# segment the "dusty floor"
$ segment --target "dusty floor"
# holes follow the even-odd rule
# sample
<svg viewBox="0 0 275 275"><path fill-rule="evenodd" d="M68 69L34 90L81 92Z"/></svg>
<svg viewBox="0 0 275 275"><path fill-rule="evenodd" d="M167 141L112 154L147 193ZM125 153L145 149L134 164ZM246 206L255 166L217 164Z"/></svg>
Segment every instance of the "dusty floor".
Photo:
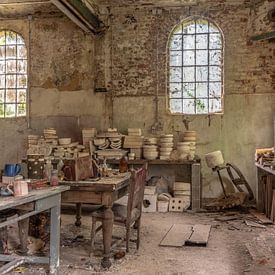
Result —
<svg viewBox="0 0 275 275"><path fill-rule="evenodd" d="M108 270L104 270L100 267L101 245L101 234L97 235L95 255L90 260L88 256L89 250L89 242L91 219L88 215L82 218L82 225L79 229L73 225L75 216L67 214L62 214L61 259L61 275L66 274L74 275L103 274L275 274L275 262L273 252L275 256L275 226L271 225L261 228L250 227L245 224L243 219L251 217L249 214L243 215L239 219L226 222L216 221L215 218L226 215L223 213L168 213L144 213L142 221L141 249L137 252L133 242L131 252L118 261L112 258L113 266ZM207 247L184 247L180 248L164 247L160 247L159 243L167 231L174 223L195 224L199 223L212 225L210 236ZM25 274L46 274L45 267L35 267L25 266L25 268L17 270ZM255 254L253 259L247 249L247 243L254 250ZM119 236L123 236L123 231L115 229L115 235ZM124 249L124 245L116 248L114 251L120 251ZM13 272L9 274L18 274L18 272Z"/></svg>

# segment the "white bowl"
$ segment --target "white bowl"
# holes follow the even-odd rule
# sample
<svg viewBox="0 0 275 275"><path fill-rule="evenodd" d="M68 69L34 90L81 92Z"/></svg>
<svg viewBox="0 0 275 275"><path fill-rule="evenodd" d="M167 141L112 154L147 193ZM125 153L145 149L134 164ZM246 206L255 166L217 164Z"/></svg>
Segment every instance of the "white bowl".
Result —
<svg viewBox="0 0 275 275"><path fill-rule="evenodd" d="M104 138L95 138L94 141L94 145L99 146L101 146L105 144L106 139Z"/></svg>
<svg viewBox="0 0 275 275"><path fill-rule="evenodd" d="M161 138L160 139L160 143L173 143L173 137L163 137Z"/></svg>
<svg viewBox="0 0 275 275"><path fill-rule="evenodd" d="M169 143L162 143L161 141L160 146L162 148L173 148L174 145L173 142Z"/></svg>
<svg viewBox="0 0 275 275"><path fill-rule="evenodd" d="M59 138L59 144L62 145L67 145L71 144L71 138Z"/></svg>

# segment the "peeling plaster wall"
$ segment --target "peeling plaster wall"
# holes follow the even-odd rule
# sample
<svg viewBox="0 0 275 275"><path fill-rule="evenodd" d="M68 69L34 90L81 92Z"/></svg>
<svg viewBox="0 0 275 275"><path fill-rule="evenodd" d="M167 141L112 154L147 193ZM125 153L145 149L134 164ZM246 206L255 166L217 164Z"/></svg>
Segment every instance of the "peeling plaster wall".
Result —
<svg viewBox="0 0 275 275"><path fill-rule="evenodd" d="M155 11L151 0L151 7L124 5L126 1L117 1L109 6L109 14L110 28L101 47L105 47L104 53L112 50L107 59L97 57L101 63L97 67L103 72L103 68L108 69L108 76L105 72L105 81L113 96L113 125L126 133L127 127L140 127L145 129L145 135L151 134L151 128L156 120L156 101L159 108L159 119L163 125L163 133L173 132L178 140L181 135L185 129L183 118L189 121L189 128L198 132L197 154L202 158L203 187L204 197L212 197L221 193L221 188L217 180L217 175L207 168L204 159L204 154L216 150L222 150L226 161L236 164L243 172L255 192L256 183L255 179L254 156L255 148L268 147L273 146L273 114L275 110L275 98L274 87L275 83L274 66L275 43L261 42L251 42L249 37L261 30L271 29L266 20L258 20L260 15L269 5L271 1L233 1L215 0L211 1L196 1L197 5L179 7L175 6L167 7L163 6ZM224 114L208 116L199 115L186 117L169 114L166 107L166 73L167 43L170 32L176 24L192 15L200 15L211 19L219 25L223 32L225 39L225 62ZM106 6L101 6L101 13L106 12ZM258 22L254 28L255 19Z"/></svg>
<svg viewBox="0 0 275 275"><path fill-rule="evenodd" d="M25 155L26 149L26 141L27 135L32 133L41 134L45 127L56 127L59 136L71 136L76 140L81 141L81 131L82 127L96 127L99 129L105 129L109 123L108 102L104 95L94 94L95 60L95 37L86 34L78 27L68 19L64 17L34 19L29 22L28 20L12 20L0 21L0 29L8 29L13 30L21 34L24 38L30 54L30 68L29 73L30 81L29 85L30 105L30 129L25 118L15 119L0 119L1 134L0 141L1 154L0 163L0 168L5 163L19 161Z"/></svg>

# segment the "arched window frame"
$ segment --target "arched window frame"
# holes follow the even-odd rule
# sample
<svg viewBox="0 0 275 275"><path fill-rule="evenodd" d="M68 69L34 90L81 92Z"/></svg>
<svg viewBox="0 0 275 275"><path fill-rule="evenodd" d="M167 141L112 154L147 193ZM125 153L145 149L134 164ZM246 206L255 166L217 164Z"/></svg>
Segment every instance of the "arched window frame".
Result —
<svg viewBox="0 0 275 275"><path fill-rule="evenodd" d="M28 50L24 39L20 33L10 29L0 29L0 119L27 117L28 99ZM10 37L12 39L8 39L7 35L12 34Z"/></svg>
<svg viewBox="0 0 275 275"><path fill-rule="evenodd" d="M222 31L220 27L211 19L199 16L193 16L195 17L190 17L183 20L178 24L174 27L170 33L169 38L167 44L167 94L166 98L168 112L173 115L200 115L219 114L223 114L224 110L224 47L224 36ZM207 112L196 112L196 105L194 105L194 112L186 112L184 109L184 104L183 91L181 90L182 97L171 97L172 92L171 85L172 81L170 81L170 71L172 66L170 64L171 40L174 34L176 34L176 30L181 26L192 26L191 22L196 22L198 21L208 21L208 29L210 25L216 28L217 32L220 36L221 40L221 57L219 66L221 70L220 81L220 109L217 111L210 111L209 106L209 100L212 99L209 95L209 72L208 75L207 86L208 95L207 98L208 103L207 108ZM174 99L178 99L178 103L181 100L182 108L180 112L176 112L171 110L171 100L176 100ZM209 67L209 43L207 48L208 54L208 64L200 67L207 66ZM182 83L181 89L183 89L183 84L185 84L184 80L182 75L181 85ZM195 95L189 98L194 100L194 104L197 99ZM197 35L203 33L198 33L195 29L195 40ZM208 44L209 42L209 36L211 32L208 30L207 34L208 36ZM194 83L195 87L198 82L195 77ZM196 62L193 66L194 66L196 72ZM181 35L185 35L182 32ZM183 48L181 51L184 52ZM195 44L196 46L196 39ZM188 83L188 81L185 82Z"/></svg>

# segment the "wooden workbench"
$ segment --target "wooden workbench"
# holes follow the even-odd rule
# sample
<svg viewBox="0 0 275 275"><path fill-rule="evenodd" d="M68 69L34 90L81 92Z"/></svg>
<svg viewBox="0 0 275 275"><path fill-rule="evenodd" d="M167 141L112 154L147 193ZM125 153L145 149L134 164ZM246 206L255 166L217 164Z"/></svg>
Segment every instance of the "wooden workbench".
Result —
<svg viewBox="0 0 275 275"><path fill-rule="evenodd" d="M0 211L17 208L16 209L24 208L29 210L23 214L18 216L14 216L5 221L0 223L0 229L14 223L24 220L43 211L50 210L51 214L50 229L50 253L49 257L20 256L14 255L8 255L0 254L0 261L9 262L0 268L0 274L6 274L14 268L25 263L30 263L49 264L50 270L50 274L59 275L59 256L60 234L60 213L61 193L69 189L67 186L59 186L57 187L53 187L32 191L28 195L19 197L0 197Z"/></svg>
<svg viewBox="0 0 275 275"><path fill-rule="evenodd" d="M191 183L191 210L199 210L201 207L202 187L201 178L201 168L200 159L198 158L194 160L181 160L183 161L177 160L178 161L172 160L162 160L158 159L154 160L147 160L141 159L131 160L127 161L129 166L133 165L134 166L142 165L147 162L148 164L148 179L155 176L169 176L173 177L177 181L185 181ZM118 166L120 160L107 160L108 165L109 164Z"/></svg>
<svg viewBox="0 0 275 275"><path fill-rule="evenodd" d="M274 170L269 167L264 166L259 164L260 163L255 163L257 170L256 169L257 176L256 195L257 209L261 212L265 211L264 210L264 195L265 197L264 190L264 185L263 187L264 181L264 177L274 177L275 179L275 170ZM269 195L272 197L272 194Z"/></svg>

